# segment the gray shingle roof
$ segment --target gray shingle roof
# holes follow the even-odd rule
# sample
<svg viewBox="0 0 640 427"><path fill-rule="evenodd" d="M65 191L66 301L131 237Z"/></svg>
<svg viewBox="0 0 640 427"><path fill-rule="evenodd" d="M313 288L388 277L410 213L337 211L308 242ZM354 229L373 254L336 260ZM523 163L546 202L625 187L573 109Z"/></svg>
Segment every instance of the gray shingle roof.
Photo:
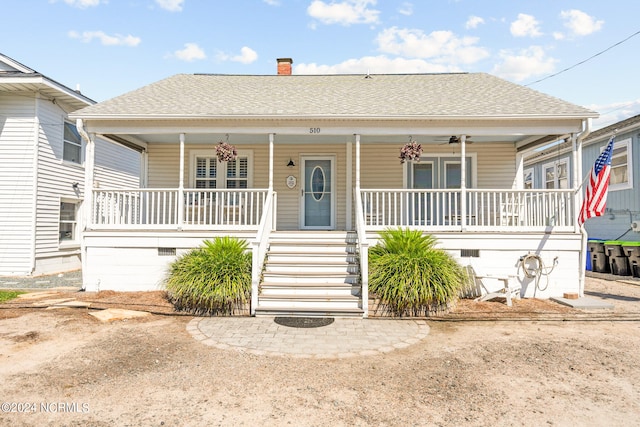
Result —
<svg viewBox="0 0 640 427"><path fill-rule="evenodd" d="M83 118L115 117L227 117L231 116L252 117L386 117L520 117L597 117L596 112L484 73L428 74L362 75L193 75L179 74L81 110L73 116Z"/></svg>

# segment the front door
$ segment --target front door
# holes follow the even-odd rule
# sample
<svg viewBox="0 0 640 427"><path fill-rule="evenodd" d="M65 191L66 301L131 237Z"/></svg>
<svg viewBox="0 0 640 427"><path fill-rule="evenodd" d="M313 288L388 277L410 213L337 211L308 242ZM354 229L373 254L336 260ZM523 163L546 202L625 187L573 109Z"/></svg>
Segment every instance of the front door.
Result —
<svg viewBox="0 0 640 427"><path fill-rule="evenodd" d="M335 208L334 157L330 156L302 156L303 182L301 188L301 228L306 229L321 229L326 230L335 228Z"/></svg>

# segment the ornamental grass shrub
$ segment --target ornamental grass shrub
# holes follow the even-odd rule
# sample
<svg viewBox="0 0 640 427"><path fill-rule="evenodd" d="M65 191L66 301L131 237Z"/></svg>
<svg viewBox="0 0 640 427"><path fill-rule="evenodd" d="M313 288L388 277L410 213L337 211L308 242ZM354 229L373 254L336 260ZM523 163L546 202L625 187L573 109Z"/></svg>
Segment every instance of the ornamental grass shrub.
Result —
<svg viewBox="0 0 640 427"><path fill-rule="evenodd" d="M421 231L398 228L385 230L379 233L380 238L378 244L369 249L369 290L379 298L381 304L395 316L428 315L429 311L439 310L453 302L457 297L466 277L464 269L445 251L434 247L437 241L432 235L423 235Z"/></svg>
<svg viewBox="0 0 640 427"><path fill-rule="evenodd" d="M248 250L248 242L239 239L226 236L203 242L204 246L192 250L178 258L171 265L170 270L166 283L168 297L178 311L184 311L198 315L232 315L235 308L240 308L250 300L251 286L251 271L252 265L251 254Z"/></svg>

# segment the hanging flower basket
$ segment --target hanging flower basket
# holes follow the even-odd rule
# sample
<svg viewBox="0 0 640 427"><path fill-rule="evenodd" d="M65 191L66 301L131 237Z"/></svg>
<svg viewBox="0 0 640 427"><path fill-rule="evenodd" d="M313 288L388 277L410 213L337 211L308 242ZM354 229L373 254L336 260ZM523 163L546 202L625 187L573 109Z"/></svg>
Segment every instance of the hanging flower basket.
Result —
<svg viewBox="0 0 640 427"><path fill-rule="evenodd" d="M400 162L403 163L408 160L414 160L419 161L422 153L422 149L421 144L414 141L411 141L403 146L400 152Z"/></svg>
<svg viewBox="0 0 640 427"><path fill-rule="evenodd" d="M227 142L220 141L216 146L216 151L217 159L222 162L227 162L236 159L237 155L237 151L235 147Z"/></svg>

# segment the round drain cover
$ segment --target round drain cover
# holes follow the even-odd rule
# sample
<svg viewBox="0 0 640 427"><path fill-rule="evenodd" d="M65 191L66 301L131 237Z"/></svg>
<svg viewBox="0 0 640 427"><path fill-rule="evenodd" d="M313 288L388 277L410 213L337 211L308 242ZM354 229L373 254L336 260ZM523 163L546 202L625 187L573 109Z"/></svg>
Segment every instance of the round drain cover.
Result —
<svg viewBox="0 0 640 427"><path fill-rule="evenodd" d="M325 318L303 317L275 317L274 321L278 324L284 326L296 328L314 328L321 327L329 325L334 322L334 318Z"/></svg>

